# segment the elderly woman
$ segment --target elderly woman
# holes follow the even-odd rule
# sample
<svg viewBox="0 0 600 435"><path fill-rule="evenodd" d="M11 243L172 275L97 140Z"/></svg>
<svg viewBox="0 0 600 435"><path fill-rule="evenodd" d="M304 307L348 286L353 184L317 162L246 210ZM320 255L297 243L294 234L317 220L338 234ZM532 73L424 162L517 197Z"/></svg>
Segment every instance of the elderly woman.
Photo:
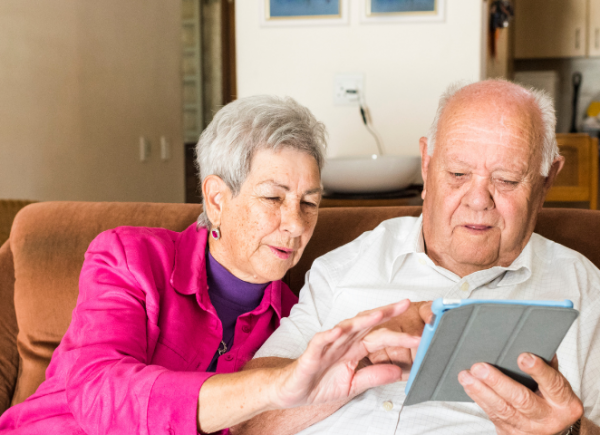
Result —
<svg viewBox="0 0 600 435"><path fill-rule="evenodd" d="M303 356L285 368L238 371L280 323L298 300L280 280L298 261L315 228L321 192L320 177L325 141L324 126L294 100L263 96L239 100L224 107L202 135L196 149L201 173L204 210L197 223L180 233L158 228L122 227L100 234L88 248L80 279L80 292L70 327L53 356L43 384L29 400L8 410L0 420L0 430L12 433L99 434L162 434L214 432L244 421L266 410L329 402L360 393L366 388L399 379L400 369L388 363L355 371L359 359L386 346L414 347L418 339L384 329L369 329L403 312L409 306L406 301L344 321L334 329L316 335Z"/></svg>

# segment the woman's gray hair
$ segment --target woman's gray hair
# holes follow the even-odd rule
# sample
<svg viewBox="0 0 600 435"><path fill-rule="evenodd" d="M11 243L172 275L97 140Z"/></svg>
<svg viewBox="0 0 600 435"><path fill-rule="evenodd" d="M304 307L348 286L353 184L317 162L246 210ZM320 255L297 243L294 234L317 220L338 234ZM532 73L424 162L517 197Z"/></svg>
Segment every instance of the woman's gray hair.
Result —
<svg viewBox="0 0 600 435"><path fill-rule="evenodd" d="M542 124L542 137L538 138L542 144L542 154L541 175L545 177L548 176L552 163L559 155L558 146L556 140L556 118L554 106L552 98L544 91L532 88L526 88L520 85L500 79L491 79L487 81L511 83L525 90L530 96L540 112ZM428 133L428 154L432 156L435 146L438 124L444 110L447 104L455 94L463 88L471 84L463 81L450 84L440 98L435 116Z"/></svg>
<svg viewBox="0 0 600 435"><path fill-rule="evenodd" d="M326 147L326 129L324 124L316 119L308 109L289 97L281 97L265 95L258 95L235 100L218 111L209 125L203 132L196 147L196 162L200 176L200 187L207 176L216 175L224 181L234 196L238 194L244 181L250 172L252 159L257 150L263 149L276 150L287 147L303 152L315 158L320 172L324 163ZM211 223L206 214L206 205L203 197L203 211L198 219L198 224L210 228Z"/></svg>

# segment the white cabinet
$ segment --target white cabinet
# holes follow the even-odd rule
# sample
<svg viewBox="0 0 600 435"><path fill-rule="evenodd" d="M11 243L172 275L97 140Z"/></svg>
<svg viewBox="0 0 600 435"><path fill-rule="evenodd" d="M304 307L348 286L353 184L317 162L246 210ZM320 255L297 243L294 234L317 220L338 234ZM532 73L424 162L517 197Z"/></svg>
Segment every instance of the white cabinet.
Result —
<svg viewBox="0 0 600 435"><path fill-rule="evenodd" d="M600 0L589 0L589 15L588 38L588 56L600 56Z"/></svg>
<svg viewBox="0 0 600 435"><path fill-rule="evenodd" d="M588 29L588 22L596 21L596 27L599 31L598 38L600 38L600 0L516 0L515 5L515 59L541 58L578 57L587 55ZM592 14L588 15L588 9L592 4L595 9L596 20L591 19ZM589 32L594 36L595 31ZM600 44L598 49L600 53Z"/></svg>

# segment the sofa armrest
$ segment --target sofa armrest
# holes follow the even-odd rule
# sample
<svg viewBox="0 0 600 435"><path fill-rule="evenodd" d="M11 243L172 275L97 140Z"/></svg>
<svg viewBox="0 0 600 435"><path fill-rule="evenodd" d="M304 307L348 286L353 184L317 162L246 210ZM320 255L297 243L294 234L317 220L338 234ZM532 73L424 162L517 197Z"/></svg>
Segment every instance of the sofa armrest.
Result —
<svg viewBox="0 0 600 435"><path fill-rule="evenodd" d="M18 374L19 357L16 344L16 340L18 329L14 306L14 266L12 254L8 240L0 248L0 415L10 407Z"/></svg>

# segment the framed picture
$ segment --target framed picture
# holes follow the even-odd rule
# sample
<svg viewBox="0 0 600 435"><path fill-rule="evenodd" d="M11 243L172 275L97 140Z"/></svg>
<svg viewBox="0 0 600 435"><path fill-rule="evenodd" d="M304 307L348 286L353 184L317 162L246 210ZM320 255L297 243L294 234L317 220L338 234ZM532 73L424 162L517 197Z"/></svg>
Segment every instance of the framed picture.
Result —
<svg viewBox="0 0 600 435"><path fill-rule="evenodd" d="M445 0L363 0L361 19L362 22L375 22L379 23L387 21L394 22L443 21L445 17L444 13L445 5Z"/></svg>
<svg viewBox="0 0 600 435"><path fill-rule="evenodd" d="M261 6L261 25L266 26L331 25L348 24L348 4L349 0L260 0Z"/></svg>

